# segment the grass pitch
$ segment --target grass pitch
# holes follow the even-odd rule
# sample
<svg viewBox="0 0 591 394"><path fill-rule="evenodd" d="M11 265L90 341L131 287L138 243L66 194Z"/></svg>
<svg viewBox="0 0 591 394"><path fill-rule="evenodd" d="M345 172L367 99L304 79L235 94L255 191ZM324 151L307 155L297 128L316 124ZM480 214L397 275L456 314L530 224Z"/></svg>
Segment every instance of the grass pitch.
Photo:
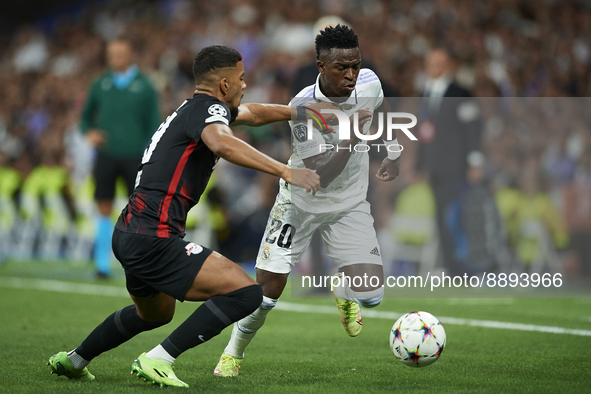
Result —
<svg viewBox="0 0 591 394"><path fill-rule="evenodd" d="M414 310L425 310L440 318L446 330L448 343L440 359L431 366L416 369L404 366L395 359L388 346L389 331L394 321L390 319L365 317L363 332L356 338L349 338L341 327L336 310L332 313L304 313L277 309L270 313L266 323L248 348L240 376L233 378L215 378L212 372L229 338L230 327L223 331L218 337L183 354L175 364L176 375L190 385L189 392L212 393L377 393L386 392L411 393L591 393L591 335L591 299L386 299L375 311L404 313ZM87 266L70 266L65 264L11 263L0 267L0 353L3 364L0 374L0 392L21 393L143 393L161 389L130 376L130 366L135 357L159 343L198 306L194 303L178 303L175 318L171 324L139 335L123 345L96 358L88 368L98 378L91 382L77 382L50 374L47 359L54 353L76 347L93 328L112 312L131 303L125 293L123 281L118 279L98 283L90 280L91 272ZM581 330L582 335L472 326L451 319L447 325L444 317L485 320ZM290 299L288 290L279 302L302 304L326 308L334 306L333 299ZM103 294L79 294L66 285L74 283L89 284L79 288L105 290ZM52 278L50 290L41 290L35 278ZM184 389L166 388L170 392Z"/></svg>

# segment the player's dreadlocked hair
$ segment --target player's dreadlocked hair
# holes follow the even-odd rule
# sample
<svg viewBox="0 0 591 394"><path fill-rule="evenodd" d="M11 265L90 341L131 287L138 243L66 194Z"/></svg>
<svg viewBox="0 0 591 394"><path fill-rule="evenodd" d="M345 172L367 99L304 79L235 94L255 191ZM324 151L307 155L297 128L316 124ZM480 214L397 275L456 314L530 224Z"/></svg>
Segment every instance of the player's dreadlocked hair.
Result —
<svg viewBox="0 0 591 394"><path fill-rule="evenodd" d="M357 36L351 28L344 25L339 24L334 27L328 26L318 34L315 39L315 45L317 57L318 59L321 51L330 51L332 48L347 49L357 48L359 45Z"/></svg>
<svg viewBox="0 0 591 394"><path fill-rule="evenodd" d="M210 46L202 49L196 57L193 63L193 73L196 82L200 82L203 77L208 73L218 68L235 67L238 62L242 60L240 53L233 49L225 46L219 46Z"/></svg>

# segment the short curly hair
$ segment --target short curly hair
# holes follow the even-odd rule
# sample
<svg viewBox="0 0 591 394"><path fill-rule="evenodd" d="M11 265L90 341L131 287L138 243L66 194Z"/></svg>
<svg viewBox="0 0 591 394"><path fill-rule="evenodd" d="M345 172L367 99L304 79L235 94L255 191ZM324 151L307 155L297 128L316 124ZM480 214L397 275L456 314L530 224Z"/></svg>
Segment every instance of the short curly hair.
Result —
<svg viewBox="0 0 591 394"><path fill-rule="evenodd" d="M193 65L193 73L196 82L200 82L206 74L219 68L235 67L238 62L242 60L242 57L239 52L230 47L216 45L204 48L201 50L194 60Z"/></svg>
<svg viewBox="0 0 591 394"><path fill-rule="evenodd" d="M322 51L329 51L334 48L343 49L351 49L359 47L358 37L351 28L345 25L338 24L337 26L333 27L331 26L327 27L318 34L315 39L315 47L318 60Z"/></svg>

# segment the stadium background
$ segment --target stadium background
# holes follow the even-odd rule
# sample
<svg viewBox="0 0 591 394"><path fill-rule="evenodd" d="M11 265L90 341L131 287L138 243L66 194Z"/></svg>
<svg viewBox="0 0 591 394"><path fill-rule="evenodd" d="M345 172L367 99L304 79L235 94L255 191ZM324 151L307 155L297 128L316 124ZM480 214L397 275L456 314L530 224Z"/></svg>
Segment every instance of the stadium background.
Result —
<svg viewBox="0 0 591 394"><path fill-rule="evenodd" d="M89 83L105 68L105 42L121 34L133 41L138 65L149 75L160 93L163 114L171 113L193 90L191 66L195 54L205 45L222 44L236 48L244 56L247 86L244 101L287 103L293 94L290 88L297 68L314 60L314 23L323 15L338 15L348 22L359 36L363 59L373 62L382 80L396 89L402 97L420 96L426 78L422 60L431 47L444 45L454 57L456 79L478 97L586 97L591 93L591 4L587 1L539 1L495 0L472 2L447 0L390 2L374 0L274 1L269 0L198 2L181 0L141 1L124 0L36 2L32 0L3 5L0 54L0 260L87 260L92 243L93 219L92 184L88 182L94 155L76 128ZM583 117L540 134L534 124L490 123L483 132L483 148L487 156L486 179L491 192L511 189L510 208L504 213L508 247L514 263L526 268L537 256L517 257L520 242L527 238L519 214L538 193L552 202L526 218L538 222L548 235L535 241L549 251L552 266L572 277L591 272L591 255L585 246L591 235L591 211L585 202L591 200L591 134L589 119ZM220 162L213 186L192 220L192 226L210 237L208 242L238 262L253 260L277 189L277 179ZM401 175L392 185L371 184L370 195L375 207L386 214L376 215L376 227L382 238L394 237L395 200L404 189L422 180L413 170L414 150L410 145L405 153ZM289 129L285 123L257 129L235 129L238 135L272 156L286 162L290 152ZM534 195L526 193L524 179L539 179Z"/></svg>

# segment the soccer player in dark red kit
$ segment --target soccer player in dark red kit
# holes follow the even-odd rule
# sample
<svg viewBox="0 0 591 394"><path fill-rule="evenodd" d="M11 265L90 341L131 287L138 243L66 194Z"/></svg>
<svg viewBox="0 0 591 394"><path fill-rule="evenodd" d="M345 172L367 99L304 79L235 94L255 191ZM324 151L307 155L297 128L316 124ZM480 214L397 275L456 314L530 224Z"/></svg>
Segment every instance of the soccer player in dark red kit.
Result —
<svg viewBox="0 0 591 394"><path fill-rule="evenodd" d="M170 322L174 314L176 300L206 301L159 345L138 357L132 364L132 372L158 385L189 387L173 373L172 364L181 353L210 339L221 332L225 327L255 311L262 302L261 287L237 265L218 253L183 239L187 212L198 202L219 157L239 165L275 175L314 194L320 188L320 177L309 169L293 169L263 154L234 136L229 126L233 123L258 126L277 121L291 119L298 109L287 106L267 104L240 104L245 86L242 56L233 49L221 45L204 48L194 61L195 95L186 101L159 126L145 151L137 174L134 191L119 218L113 236L113 251L125 270L127 288L134 303L115 312L102 323L73 351L56 353L49 361L52 372L74 379L87 380L95 379L86 367L91 360L106 351L115 348L141 332L154 329Z"/></svg>

